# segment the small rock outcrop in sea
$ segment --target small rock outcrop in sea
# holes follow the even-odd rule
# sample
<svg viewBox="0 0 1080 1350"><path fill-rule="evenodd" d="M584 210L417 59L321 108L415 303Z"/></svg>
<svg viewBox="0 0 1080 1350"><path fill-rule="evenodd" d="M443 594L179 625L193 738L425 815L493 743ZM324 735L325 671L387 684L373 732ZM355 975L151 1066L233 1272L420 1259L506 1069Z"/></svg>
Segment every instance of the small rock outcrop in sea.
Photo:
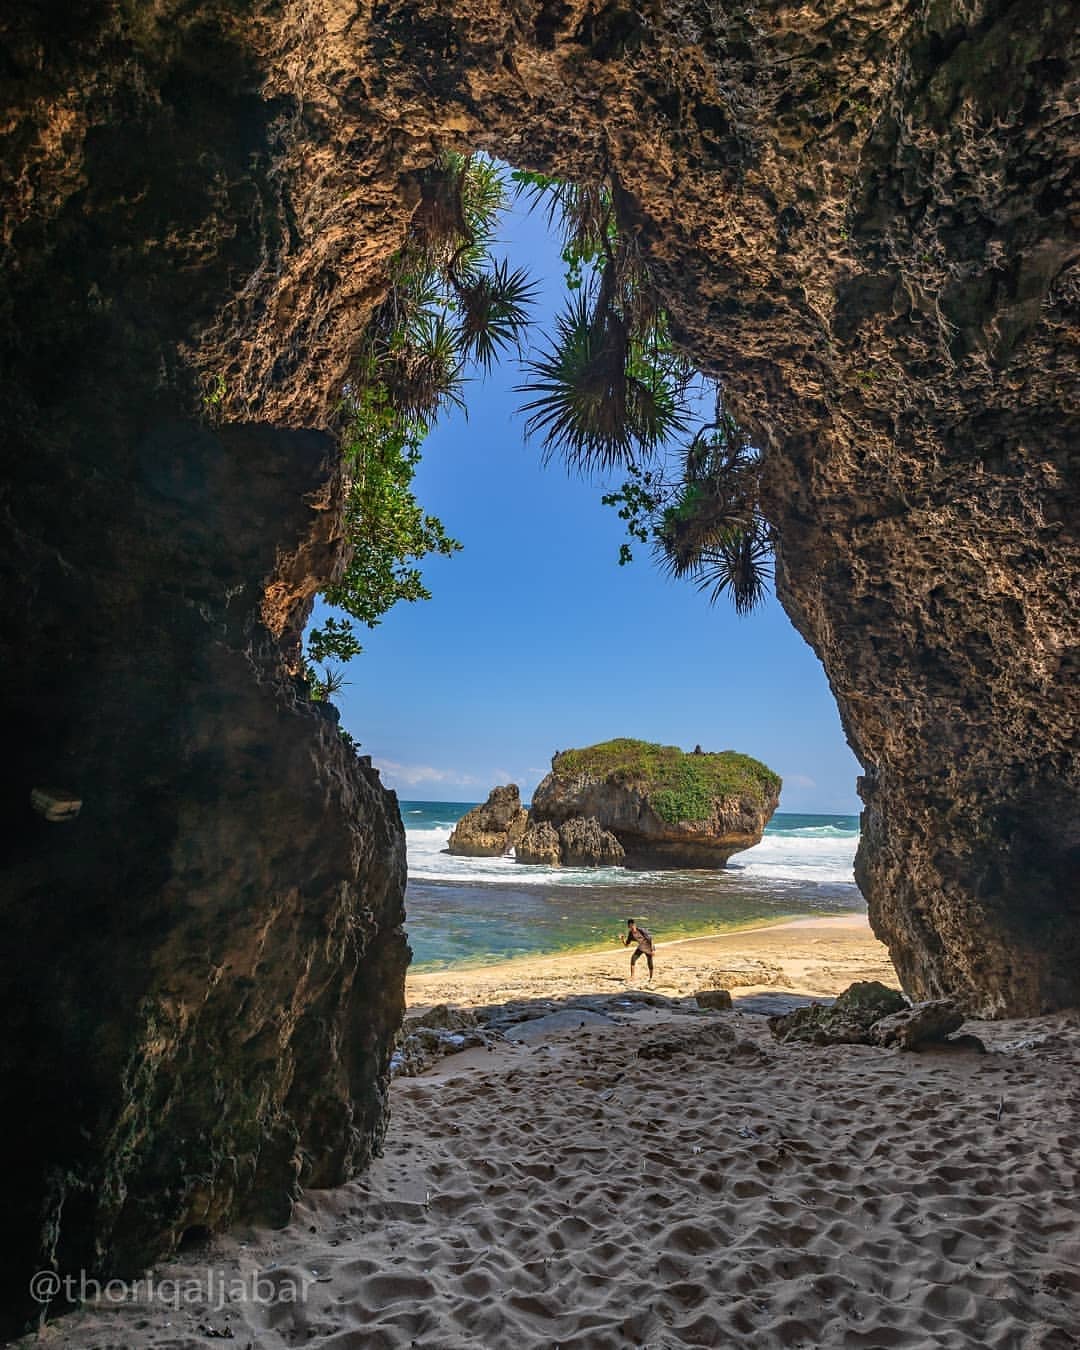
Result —
<svg viewBox="0 0 1080 1350"><path fill-rule="evenodd" d="M549 822L530 823L515 850L517 861L523 863L556 866L561 864L561 844L558 832Z"/></svg>
<svg viewBox="0 0 1080 1350"><path fill-rule="evenodd" d="M778 804L781 779L758 760L731 751L687 754L678 748L622 738L583 748L556 753L551 770L535 790L529 814L529 834L550 844L551 835L537 832L546 823L559 835L561 862L580 856L600 865L622 860L604 836L615 839L629 866L685 868L720 868L732 854L756 845ZM520 860L539 861L533 846L530 858Z"/></svg>
<svg viewBox="0 0 1080 1350"><path fill-rule="evenodd" d="M526 830L527 814L521 803L519 789L516 784L494 787L485 802L466 813L458 822L449 838L448 851L452 854L475 857L496 857L504 855L520 841Z"/></svg>
<svg viewBox="0 0 1080 1350"><path fill-rule="evenodd" d="M579 867L622 866L625 859L624 849L616 836L602 827L596 818L576 817L563 823L556 829L549 821L531 822L516 850L517 861L524 863Z"/></svg>

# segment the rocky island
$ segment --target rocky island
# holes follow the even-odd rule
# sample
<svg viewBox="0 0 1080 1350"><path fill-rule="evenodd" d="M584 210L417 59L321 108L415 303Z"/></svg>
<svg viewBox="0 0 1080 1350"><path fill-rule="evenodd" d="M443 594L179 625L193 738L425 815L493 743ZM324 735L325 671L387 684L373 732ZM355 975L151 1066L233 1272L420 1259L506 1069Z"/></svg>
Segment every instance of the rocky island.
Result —
<svg viewBox="0 0 1080 1350"><path fill-rule="evenodd" d="M503 855L520 842L526 830L527 814L521 803L519 787L515 784L494 787L485 803L471 809L458 822L451 834L448 843L448 852L455 855L477 857L497 857Z"/></svg>
<svg viewBox="0 0 1080 1350"><path fill-rule="evenodd" d="M551 771L536 788L528 816L528 827L516 850L517 861L555 865L619 865L670 868L720 868L734 853L755 846L778 804L782 779L757 760L734 751L686 753L679 748L619 737L601 744L555 753Z"/></svg>

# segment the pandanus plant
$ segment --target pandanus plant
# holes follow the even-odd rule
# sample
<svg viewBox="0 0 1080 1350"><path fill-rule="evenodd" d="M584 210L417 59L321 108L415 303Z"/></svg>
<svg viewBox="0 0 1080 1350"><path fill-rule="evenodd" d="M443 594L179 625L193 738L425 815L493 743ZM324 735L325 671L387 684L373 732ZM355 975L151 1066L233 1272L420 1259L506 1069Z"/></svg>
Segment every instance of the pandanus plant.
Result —
<svg viewBox="0 0 1080 1350"><path fill-rule="evenodd" d="M765 600L770 576L773 541L769 526L759 510L761 459L734 418L718 405L715 421L701 428L685 452L682 477L672 501L663 508L655 527L655 550L661 562L675 577L690 577L716 601L726 593L740 615L749 613Z"/></svg>
<svg viewBox="0 0 1080 1350"><path fill-rule="evenodd" d="M619 507L633 537L652 541L662 564L675 576L694 579L715 600L727 593L740 615L750 612L766 598L774 540L759 508L760 470L756 451L723 405L717 389L715 420L702 427L687 445L672 447L692 425L690 391L699 376L676 346L649 270L629 232L618 230L611 187L581 189L538 174L517 174L522 191L546 206L550 221L560 223L573 298L558 319L548 347L525 362L529 378L518 387L526 396L527 431L541 440L545 457L561 456L569 466L587 473L624 468L631 475L621 490L606 495L604 501Z"/></svg>

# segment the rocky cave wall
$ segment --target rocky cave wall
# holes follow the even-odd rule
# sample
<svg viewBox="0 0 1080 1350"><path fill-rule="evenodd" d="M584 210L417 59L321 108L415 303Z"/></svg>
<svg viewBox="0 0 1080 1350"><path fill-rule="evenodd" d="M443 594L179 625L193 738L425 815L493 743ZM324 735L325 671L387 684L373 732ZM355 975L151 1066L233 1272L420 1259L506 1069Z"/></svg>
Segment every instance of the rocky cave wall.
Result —
<svg viewBox="0 0 1080 1350"><path fill-rule="evenodd" d="M130 1270L197 1227L285 1212L294 1183L339 1181L379 1143L389 1035L401 1009L403 842L394 801L294 688L285 660L314 590L342 564L332 446L319 432L418 196L417 175L443 147L483 147L514 163L581 179L612 173L621 214L652 261L680 334L702 367L716 373L768 456L768 512L780 534L778 589L788 613L822 659L864 774L859 882L910 993L955 992L977 1013L1034 1013L1080 996L1080 827L1077 823L1077 399L1076 4L982 0L588 2L165 0L151 8L101 0L85 6L39 5L2 19L0 383L8 462L1 553L8 594L0 668L9 716L3 887L6 1120L15 1123L9 1308L34 1265ZM47 823L28 808L32 787L75 792L85 803L76 822Z"/></svg>

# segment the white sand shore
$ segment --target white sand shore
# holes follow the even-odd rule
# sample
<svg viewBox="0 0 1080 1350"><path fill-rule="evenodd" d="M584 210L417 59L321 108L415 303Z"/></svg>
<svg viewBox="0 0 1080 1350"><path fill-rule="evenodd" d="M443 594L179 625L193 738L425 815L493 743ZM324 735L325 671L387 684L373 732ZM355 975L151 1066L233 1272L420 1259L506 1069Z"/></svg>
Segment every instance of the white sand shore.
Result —
<svg viewBox="0 0 1080 1350"><path fill-rule="evenodd" d="M186 1302L174 1310L140 1296L137 1306L98 1304L43 1330L39 1343L91 1350L192 1350L225 1335L243 1350L675 1350L682 1347L751 1347L755 1350L929 1350L1063 1350L1080 1346L1080 1017L1065 1015L1023 1023L968 1024L989 1043L992 1053L776 1045L761 1016L737 1011L695 1017L653 1009L446 1059L430 1074L394 1083L387 1150L364 1177L335 1191L308 1195L285 1231L239 1230L157 1273L179 1283L263 1279L297 1300L273 1305L246 1298ZM831 991L855 978L888 973L868 931L828 921L660 946L657 986L669 993L700 986L710 970L759 961L780 975L742 988ZM410 979L414 1004L463 994L469 1000L624 988L626 953L617 951Z"/></svg>
<svg viewBox="0 0 1080 1350"><path fill-rule="evenodd" d="M769 990L824 995L837 994L855 980L877 979L896 986L898 982L885 947L874 937L864 914L802 919L774 925L657 944L654 981L646 986L645 960L638 961L633 984L670 996L690 994L702 988L730 988L736 996ZM629 954L614 937L609 950L554 956L521 958L497 964L454 969L443 972L410 973L406 982L406 999L411 1009L443 1002L474 1006L528 997L561 997L583 993L608 993L628 987Z"/></svg>

